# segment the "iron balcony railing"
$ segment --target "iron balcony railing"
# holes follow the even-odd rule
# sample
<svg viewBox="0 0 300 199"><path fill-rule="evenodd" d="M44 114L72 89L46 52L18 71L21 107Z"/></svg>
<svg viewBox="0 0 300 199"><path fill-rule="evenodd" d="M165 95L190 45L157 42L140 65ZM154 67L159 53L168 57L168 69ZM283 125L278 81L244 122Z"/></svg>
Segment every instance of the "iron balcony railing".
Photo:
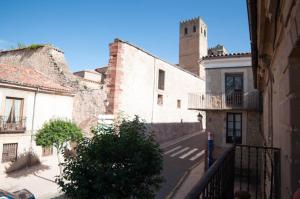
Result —
<svg viewBox="0 0 300 199"><path fill-rule="evenodd" d="M221 93L207 93L203 94L199 93L189 93L188 96L188 107L189 109L200 110L212 110L233 109L252 109L257 110L260 108L259 99L259 92L257 91L253 91L251 92L243 92Z"/></svg>
<svg viewBox="0 0 300 199"><path fill-rule="evenodd" d="M26 129L26 117L16 117L12 118L5 116L0 116L0 133L23 133Z"/></svg>
<svg viewBox="0 0 300 199"><path fill-rule="evenodd" d="M186 198L191 199L201 198L204 199L209 199L234 198L234 195L243 192L243 194L249 194L251 198L262 199L275 199L280 198L280 149L276 148L244 145L238 145L228 148L206 172L202 177L198 184L196 185Z"/></svg>

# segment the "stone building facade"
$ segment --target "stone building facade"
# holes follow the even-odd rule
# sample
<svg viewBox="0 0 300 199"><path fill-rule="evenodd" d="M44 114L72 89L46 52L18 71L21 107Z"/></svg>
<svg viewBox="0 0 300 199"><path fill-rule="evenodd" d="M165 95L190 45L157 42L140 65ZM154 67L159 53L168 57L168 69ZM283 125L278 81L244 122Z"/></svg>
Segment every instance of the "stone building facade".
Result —
<svg viewBox="0 0 300 199"><path fill-rule="evenodd" d="M42 74L31 68L0 63L0 173L2 173L7 163L16 159L18 155L28 152L32 150L41 157L46 155L45 150L35 145L34 136L38 129L39 130L46 121L55 118L72 119L73 104L74 94L70 88L61 85L49 79ZM53 149L49 149L49 154Z"/></svg>
<svg viewBox="0 0 300 199"><path fill-rule="evenodd" d="M199 111L188 110L188 93L205 89L205 81L198 76L178 66L170 64L151 54L127 42L117 39L110 45L110 59L107 71L108 105L107 114L113 114L116 118L119 113L123 113L129 117L137 115L143 119L153 127L156 133L156 137L159 143L170 139L202 130L202 125L198 120Z"/></svg>
<svg viewBox="0 0 300 199"><path fill-rule="evenodd" d="M62 51L50 45L42 45L35 48L24 48L0 52L0 64L4 64L15 65L33 69L43 74L58 84L65 86L70 87L74 93L74 101L72 118L84 131L88 135L90 131L90 128L97 124L98 119L98 115L105 112L105 108L106 92L104 83L103 83L101 74L96 72L90 72L84 76L84 74L78 73L74 75L69 68L65 59L64 54Z"/></svg>
<svg viewBox="0 0 300 199"><path fill-rule="evenodd" d="M206 111L206 130L214 134L214 140L216 145L222 147L228 146L233 143L256 145L258 145L261 138L259 123L259 96L258 92L253 85L253 77L251 65L251 53L240 53L236 54L229 54L213 55L205 57L199 63L205 67L206 75L206 93L190 93L190 103L189 107L192 109Z"/></svg>
<svg viewBox="0 0 300 199"><path fill-rule="evenodd" d="M273 147L277 147L281 149L281 160L280 164L281 170L281 198L292 198L297 189L299 190L300 184L300 124L299 120L300 114L300 84L299 80L300 72L300 1L292 0L286 1L248 0L248 12L250 28L252 57L254 77L254 84L262 93L263 98L262 129L264 146Z"/></svg>

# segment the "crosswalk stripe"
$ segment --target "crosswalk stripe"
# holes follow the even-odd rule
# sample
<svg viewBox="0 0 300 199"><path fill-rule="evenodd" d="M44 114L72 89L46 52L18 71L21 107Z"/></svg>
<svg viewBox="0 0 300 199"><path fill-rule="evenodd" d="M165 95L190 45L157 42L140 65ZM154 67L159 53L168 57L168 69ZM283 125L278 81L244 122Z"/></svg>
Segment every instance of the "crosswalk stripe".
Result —
<svg viewBox="0 0 300 199"><path fill-rule="evenodd" d="M180 159L184 159L185 158L193 153L199 149L195 148L192 150L191 150L185 154L179 157Z"/></svg>
<svg viewBox="0 0 300 199"><path fill-rule="evenodd" d="M165 152L164 153L164 154L168 154L176 150L181 148L183 146L178 146Z"/></svg>
<svg viewBox="0 0 300 199"><path fill-rule="evenodd" d="M181 150L176 152L171 155L171 157L173 157L188 150L189 148L190 147L185 147L187 148L181 149Z"/></svg>
<svg viewBox="0 0 300 199"><path fill-rule="evenodd" d="M198 153L189 159L189 160L193 161L200 157L201 156L205 154L205 150L202 150L202 151Z"/></svg>

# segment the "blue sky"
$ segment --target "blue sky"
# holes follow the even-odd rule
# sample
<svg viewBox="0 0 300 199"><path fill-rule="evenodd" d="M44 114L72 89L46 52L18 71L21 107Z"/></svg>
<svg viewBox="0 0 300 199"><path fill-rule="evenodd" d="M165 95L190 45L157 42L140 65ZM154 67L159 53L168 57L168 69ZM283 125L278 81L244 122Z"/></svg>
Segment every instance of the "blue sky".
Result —
<svg viewBox="0 0 300 199"><path fill-rule="evenodd" d="M0 49L6 49L17 45L18 42L26 44L39 43L50 43L63 50L72 71L87 69L92 69L101 66L105 66L108 62L108 44L116 38L120 38L130 42L171 63L178 63L179 27L179 21L199 16L202 17L208 26L208 41L210 47L220 43L224 45L231 52L243 52L250 51L246 4L245 0L133 0L12 0L0 0Z"/></svg>

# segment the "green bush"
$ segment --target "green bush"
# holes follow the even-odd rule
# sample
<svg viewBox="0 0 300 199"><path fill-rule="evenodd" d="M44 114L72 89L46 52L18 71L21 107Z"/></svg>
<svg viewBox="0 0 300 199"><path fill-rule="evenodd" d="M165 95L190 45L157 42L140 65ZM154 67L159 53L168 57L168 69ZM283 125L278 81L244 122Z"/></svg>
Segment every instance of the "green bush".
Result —
<svg viewBox="0 0 300 199"><path fill-rule="evenodd" d="M70 121L61 119L53 119L55 120L51 120L48 122L44 123L43 127L40 129L36 135L35 141L38 146L47 147L49 147L54 146L57 150L57 155L59 163L61 162L59 158L59 154L62 153L68 142L75 141L79 141L81 140L83 136L80 128L74 123ZM60 168L60 173L61 171L61 166Z"/></svg>
<svg viewBox="0 0 300 199"><path fill-rule="evenodd" d="M162 167L162 152L158 145L154 140L151 133L147 132L145 125L138 117L131 121L124 119L117 125L111 126L99 126L92 131L96 135L90 139L86 139L79 144L77 148L77 155L74 157L66 157L63 164L64 168L63 175L57 178L56 181L68 197L73 198L154 198L156 192L159 188L163 180L161 175Z"/></svg>

